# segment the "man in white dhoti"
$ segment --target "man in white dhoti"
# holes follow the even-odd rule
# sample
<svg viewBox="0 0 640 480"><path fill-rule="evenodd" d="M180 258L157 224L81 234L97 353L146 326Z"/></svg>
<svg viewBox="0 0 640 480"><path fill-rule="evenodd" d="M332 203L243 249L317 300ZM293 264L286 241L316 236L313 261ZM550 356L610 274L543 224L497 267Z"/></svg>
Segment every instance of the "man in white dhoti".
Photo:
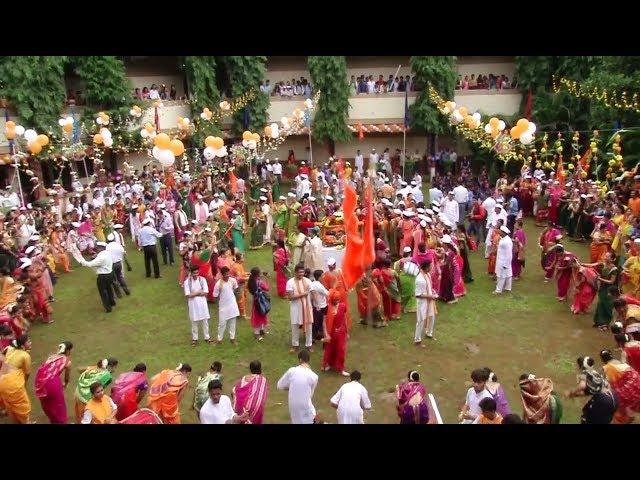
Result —
<svg viewBox="0 0 640 480"><path fill-rule="evenodd" d="M332 406L337 409L338 424L364 424L364 410L369 410L372 406L366 388L360 383L361 375L359 371L355 370L350 373L351 381L343 385L330 400Z"/></svg>
<svg viewBox="0 0 640 480"><path fill-rule="evenodd" d="M459 222L459 204L455 200L453 192L449 192L446 198L441 201L440 207L441 211L447 218L451 222L455 225Z"/></svg>
<svg viewBox="0 0 640 480"><path fill-rule="evenodd" d="M305 346L312 352L312 333L313 315L311 298L310 294L311 288L311 282L308 278L304 277L304 266L298 264L295 268L295 276L287 281L286 286L286 290L290 303L290 311L291 335L292 347L290 351L292 353L296 352L299 348L299 343L300 329L304 328L305 336Z"/></svg>
<svg viewBox="0 0 640 480"><path fill-rule="evenodd" d="M261 212L265 215L266 221L266 230L264 236L264 243L272 244L273 218L272 213L272 209L270 205L267 201L267 197L261 196L260 199L263 202L261 206Z"/></svg>
<svg viewBox="0 0 640 480"><path fill-rule="evenodd" d="M291 368L281 377L277 383L278 390L288 390L288 404L292 424L310 424L314 423L316 412L312 399L318 380L318 375L313 372L309 364L310 356L308 350L303 350L298 353L299 365Z"/></svg>
<svg viewBox="0 0 640 480"><path fill-rule="evenodd" d="M239 315L239 309L236 298L235 292L239 286L236 279L230 276L230 268L224 265L220 270L221 278L216 282L213 292L213 297L219 302L219 319L217 339L217 343L221 344L228 322L230 340L233 345L237 345L236 338L236 319Z"/></svg>
<svg viewBox="0 0 640 480"><path fill-rule="evenodd" d="M415 283L416 311L416 326L414 338L415 345L424 348L426 347L422 342L422 334L425 329L425 321L426 323L426 334L428 338L433 339L433 334L437 312L436 301L438 296L432 287L430 272L431 268L431 262L427 260L420 265L420 273L416 276Z"/></svg>
<svg viewBox="0 0 640 480"><path fill-rule="evenodd" d="M210 343L209 328L209 320L210 316L207 303L208 288L206 279L198 275L199 268L193 265L190 270L190 275L185 281L183 286L185 294L188 300L189 317L191 322L192 340L192 346L197 345L199 333L198 330L198 325L202 326L204 338L207 343Z"/></svg>
<svg viewBox="0 0 640 480"><path fill-rule="evenodd" d="M322 240L318 237L319 229L317 226L310 229L311 238L304 245L303 252L303 258L304 266L313 272L316 270L323 270L324 266L324 262L322 254L323 247Z"/></svg>
<svg viewBox="0 0 640 480"><path fill-rule="evenodd" d="M512 268L511 264L512 260L512 253L513 245L512 240L509 236L510 231L507 227L503 226L500 229L500 234L501 238L498 244L495 271L497 278L496 290L492 293L496 294L500 294L504 291L511 292L512 286Z"/></svg>

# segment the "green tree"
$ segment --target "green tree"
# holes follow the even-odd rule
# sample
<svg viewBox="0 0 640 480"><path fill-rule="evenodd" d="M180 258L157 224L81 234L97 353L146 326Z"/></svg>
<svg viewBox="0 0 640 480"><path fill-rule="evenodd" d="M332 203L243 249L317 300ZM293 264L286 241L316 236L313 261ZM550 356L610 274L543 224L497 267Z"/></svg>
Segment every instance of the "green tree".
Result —
<svg viewBox="0 0 640 480"><path fill-rule="evenodd" d="M3 83L0 92L0 97L6 97L16 110L21 122L26 128L35 127L39 131L43 131L56 123L64 106L65 97L64 68L67 57L63 56L5 56L0 59L0 77Z"/></svg>
<svg viewBox="0 0 640 480"><path fill-rule="evenodd" d="M260 90L260 85L264 81L266 74L266 56L229 56L223 57L231 87L231 96L235 98L253 89L255 92L255 98L248 104L249 116L249 121L248 130L262 134L262 130L268 121L267 110L270 103L269 96ZM243 123L244 119L244 108L234 114L233 119L233 130L235 134L240 134L244 129Z"/></svg>
<svg viewBox="0 0 640 480"><path fill-rule="evenodd" d="M132 88L131 81L127 78L123 61L114 56L75 56L71 60L76 74L84 81L85 87L84 94L88 109L94 112L103 111L115 114L126 115L133 102Z"/></svg>
<svg viewBox="0 0 640 480"><path fill-rule="evenodd" d="M217 64L215 57L211 56L186 56L184 60L185 71L187 78L188 90L190 101L192 119L196 127L196 131L192 139L194 145L202 147L204 144L204 138L209 135L218 136L220 133L220 125L212 121L205 121L201 120L200 115L205 107L214 110L218 107L220 100L220 93L217 84L216 68Z"/></svg>
<svg viewBox="0 0 640 480"><path fill-rule="evenodd" d="M349 114L349 89L347 81L347 71L346 56L308 56L308 64L312 83L315 90L321 92L315 114L313 128L313 135L316 140L329 142L331 153L335 151L335 142L345 142L351 140L353 136L347 125Z"/></svg>

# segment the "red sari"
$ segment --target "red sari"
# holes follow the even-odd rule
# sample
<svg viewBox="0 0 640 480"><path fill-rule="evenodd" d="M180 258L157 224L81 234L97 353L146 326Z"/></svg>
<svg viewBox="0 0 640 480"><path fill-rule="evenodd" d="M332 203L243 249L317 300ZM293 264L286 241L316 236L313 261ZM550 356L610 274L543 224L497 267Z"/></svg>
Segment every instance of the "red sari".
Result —
<svg viewBox="0 0 640 480"><path fill-rule="evenodd" d="M640 371L640 342L636 341L630 341L625 344L624 349L625 354L626 358L626 363L639 373Z"/></svg>
<svg viewBox="0 0 640 480"><path fill-rule="evenodd" d="M264 410L269 389L266 378L261 375L255 375L250 380L246 380L247 377L243 377L233 388L233 408L237 415L241 415L246 412L249 413L249 420L245 423L258 424L263 424Z"/></svg>
<svg viewBox="0 0 640 480"><path fill-rule="evenodd" d="M209 249L205 249L205 250L194 252L190 260L191 266L196 265L199 269L199 275L206 279L208 288L207 301L213 301L213 291L215 283L215 279L213 275L210 259L211 253Z"/></svg>
<svg viewBox="0 0 640 480"><path fill-rule="evenodd" d="M322 363L322 368L329 367L338 372L344 371L344 367L346 354L347 331L346 318L346 305L341 301L337 306L331 305L328 307L326 320L327 331L330 337L330 341L324 345L324 353ZM335 292L330 292L329 301L338 294Z"/></svg>
<svg viewBox="0 0 640 480"><path fill-rule="evenodd" d="M578 282L576 289L573 303L571 307L572 313L577 314L585 313L589 308L593 302L597 293L597 279L598 275L594 268L581 267L578 273Z"/></svg>
<svg viewBox="0 0 640 480"><path fill-rule="evenodd" d="M114 385L111 392L111 398L118 407L116 415L116 419L120 421L126 419L138 410L138 392L148 389L148 384L144 372L127 372L121 374L115 381Z"/></svg>
<svg viewBox="0 0 640 480"><path fill-rule="evenodd" d="M397 273L393 270L389 268L377 268L373 270L372 275L373 280L377 285L382 296L384 315L387 320L395 319L399 319L401 312L401 299Z"/></svg>
<svg viewBox="0 0 640 480"><path fill-rule="evenodd" d="M274 253L274 269L276 273L276 283L278 296L282 298L287 298L286 288L287 276L285 272L285 268L289 262L289 256L285 248L277 248Z"/></svg>
<svg viewBox="0 0 640 480"><path fill-rule="evenodd" d="M558 268L563 268L562 270L558 270L559 273L557 279L557 295L559 299L564 299L567 297L573 274L573 270L569 265L575 257L574 253L565 252L564 255L559 257L556 264Z"/></svg>
<svg viewBox="0 0 640 480"><path fill-rule="evenodd" d="M256 300L254 295L252 305L251 324L254 329L263 328L268 325L268 314L264 315L260 314L256 306ZM269 291L269 284L263 279L258 279L257 282L262 291L267 292Z"/></svg>

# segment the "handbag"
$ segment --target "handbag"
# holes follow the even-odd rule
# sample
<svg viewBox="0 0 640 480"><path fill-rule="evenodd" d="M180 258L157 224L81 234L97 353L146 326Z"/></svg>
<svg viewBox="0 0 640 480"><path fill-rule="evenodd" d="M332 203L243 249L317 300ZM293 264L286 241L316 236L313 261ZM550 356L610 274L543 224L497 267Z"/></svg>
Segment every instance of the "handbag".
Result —
<svg viewBox="0 0 640 480"><path fill-rule="evenodd" d="M258 286L255 295L256 307L260 315L264 315L268 314L271 309L271 301L268 295Z"/></svg>

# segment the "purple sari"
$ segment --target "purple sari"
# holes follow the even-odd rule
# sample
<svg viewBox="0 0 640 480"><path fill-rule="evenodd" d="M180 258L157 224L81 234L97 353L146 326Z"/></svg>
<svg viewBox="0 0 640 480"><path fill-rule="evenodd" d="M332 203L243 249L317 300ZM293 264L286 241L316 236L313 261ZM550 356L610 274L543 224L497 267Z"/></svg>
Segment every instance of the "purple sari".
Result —
<svg viewBox="0 0 640 480"><path fill-rule="evenodd" d="M513 240L518 240L519 246L517 250L515 249L513 250L512 263L512 271L513 277L520 277L522 270L524 261L519 259L520 254L522 249L524 249L526 245L526 237L524 231L522 229L515 232L513 236Z"/></svg>
<svg viewBox="0 0 640 480"><path fill-rule="evenodd" d="M233 388L234 399L233 408L236 414L240 415L246 412L249 413L250 418L247 423L256 424L263 424L264 409L269 388L265 377L261 375L257 375L247 382L244 376Z"/></svg>
<svg viewBox="0 0 640 480"><path fill-rule="evenodd" d="M494 394L488 387L487 390L492 396L496 403L496 412L502 416L503 418L511 413L511 411L502 385L498 383L498 387Z"/></svg>
<svg viewBox="0 0 640 480"><path fill-rule="evenodd" d="M427 392L425 387L419 382L408 381L396 387L396 392L398 403L397 409L401 424L429 424L429 409L427 403Z"/></svg>

